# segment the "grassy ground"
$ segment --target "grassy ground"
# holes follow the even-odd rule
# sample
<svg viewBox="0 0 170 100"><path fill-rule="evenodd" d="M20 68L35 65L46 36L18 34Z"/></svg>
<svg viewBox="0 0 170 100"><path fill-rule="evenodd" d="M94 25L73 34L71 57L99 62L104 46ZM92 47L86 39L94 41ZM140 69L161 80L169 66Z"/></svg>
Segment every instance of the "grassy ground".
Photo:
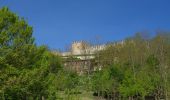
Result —
<svg viewBox="0 0 170 100"><path fill-rule="evenodd" d="M105 100L97 97L94 97L92 94L94 93L90 92L83 92L80 94L75 94L67 95L63 92L60 92L59 95L60 98L57 100Z"/></svg>

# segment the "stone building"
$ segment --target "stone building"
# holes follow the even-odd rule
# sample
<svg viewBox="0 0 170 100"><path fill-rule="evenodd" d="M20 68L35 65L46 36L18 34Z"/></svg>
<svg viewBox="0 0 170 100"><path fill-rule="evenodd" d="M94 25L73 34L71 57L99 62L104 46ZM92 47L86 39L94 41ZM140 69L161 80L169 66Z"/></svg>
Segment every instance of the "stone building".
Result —
<svg viewBox="0 0 170 100"><path fill-rule="evenodd" d="M93 46L87 43L88 42L80 41L76 41L74 42L73 42L71 46L71 50L68 52L63 52L60 54L64 57L65 56L75 56L77 58L82 59L80 60L87 59L92 59L95 57L91 55L95 54L95 52L102 50L105 48L105 45L97 45Z"/></svg>
<svg viewBox="0 0 170 100"><path fill-rule="evenodd" d="M65 60L64 61L64 66L66 69L71 70L77 72L81 74L82 73L89 73L94 70L94 65L95 61L94 63L95 52L100 51L98 50L103 50L105 47L105 45L97 45L93 46L87 43L88 42L80 41L76 41L71 44L71 48L69 52L62 52L61 55Z"/></svg>
<svg viewBox="0 0 170 100"><path fill-rule="evenodd" d="M99 50L104 50L106 47L106 45L91 45L86 42L82 41L76 41L71 44L71 48L70 51L66 52L61 52L60 54L63 59L64 57L64 65L65 69L67 69L73 71L74 71L80 74L85 73L90 73L96 70L96 66L95 68L96 63L94 59L95 57L96 52L101 51ZM117 42L112 45L122 44L125 42L122 41L121 42ZM102 69L101 68L98 64L98 69Z"/></svg>

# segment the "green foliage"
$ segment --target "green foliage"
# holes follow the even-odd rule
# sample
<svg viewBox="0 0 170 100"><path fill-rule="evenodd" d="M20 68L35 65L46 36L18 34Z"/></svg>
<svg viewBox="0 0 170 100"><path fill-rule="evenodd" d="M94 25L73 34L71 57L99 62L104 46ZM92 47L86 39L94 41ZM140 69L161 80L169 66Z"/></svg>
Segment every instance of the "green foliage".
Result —
<svg viewBox="0 0 170 100"><path fill-rule="evenodd" d="M153 55L152 55L148 57L147 62L148 65L153 67L157 67L159 64L159 60Z"/></svg>
<svg viewBox="0 0 170 100"><path fill-rule="evenodd" d="M1 99L10 100L39 100L42 98L47 98L56 93L51 91L55 80L48 81L53 78L56 73L62 68L60 58L57 56L55 56L44 46L37 47L34 43L34 39L32 36L32 27L30 27L24 19L9 11L8 8L4 8L0 9L0 93Z"/></svg>
<svg viewBox="0 0 170 100"><path fill-rule="evenodd" d="M112 43L107 46L105 50L99 52L99 57L100 61L99 64L105 67L106 66L110 66L110 70L107 72L111 71L111 76L113 80L112 89L118 93L120 98L122 97L131 98L144 99L146 95L147 96L153 96L158 99L163 98L168 98L169 93L169 87L168 85L170 82L168 79L168 76L170 72L170 68L169 57L170 53L169 48L170 50L170 44L169 40L170 40L169 34L159 34L156 36L152 38L144 38L139 34L134 37L126 40L125 40L123 44L112 44ZM98 74L98 77L95 78L98 80L95 84L100 83L102 80L102 75ZM100 73L104 73L105 69L104 67ZM108 82L111 80L110 78ZM99 87L101 86L96 85ZM98 90L101 91L102 89Z"/></svg>
<svg viewBox="0 0 170 100"><path fill-rule="evenodd" d="M0 47L16 49L21 49L22 46L26 44L33 44L34 40L32 37L32 27L28 26L28 24L23 20L25 19L20 18L15 14L9 11L8 8L4 8L0 9L0 34L1 32L0 37Z"/></svg>
<svg viewBox="0 0 170 100"><path fill-rule="evenodd" d="M138 85L136 83L134 79L133 75L131 71L126 71L124 81L123 79L121 86L120 84L119 90L122 95L126 97L132 96L137 94Z"/></svg>

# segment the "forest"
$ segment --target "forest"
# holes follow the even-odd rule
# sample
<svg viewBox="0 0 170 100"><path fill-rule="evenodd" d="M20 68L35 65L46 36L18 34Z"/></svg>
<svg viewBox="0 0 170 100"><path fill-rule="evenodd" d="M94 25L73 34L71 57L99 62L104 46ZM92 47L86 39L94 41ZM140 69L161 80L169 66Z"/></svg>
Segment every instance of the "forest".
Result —
<svg viewBox="0 0 170 100"><path fill-rule="evenodd" d="M101 65L102 69L89 74L79 75L74 72L63 69L63 59L59 56L53 54L50 49L46 46L37 46L35 42L35 38L33 36L33 27L30 26L25 19L10 11L8 8L5 7L0 9L0 100L103 100L101 99L113 100L166 100L170 99L170 32L166 32L162 31L158 32L155 36L148 37L143 35L139 33L132 37L126 38L123 45L114 45L114 43L108 43L107 48L101 51L96 52L96 56L94 60L98 61L96 65ZM84 99L84 96L89 98Z"/></svg>

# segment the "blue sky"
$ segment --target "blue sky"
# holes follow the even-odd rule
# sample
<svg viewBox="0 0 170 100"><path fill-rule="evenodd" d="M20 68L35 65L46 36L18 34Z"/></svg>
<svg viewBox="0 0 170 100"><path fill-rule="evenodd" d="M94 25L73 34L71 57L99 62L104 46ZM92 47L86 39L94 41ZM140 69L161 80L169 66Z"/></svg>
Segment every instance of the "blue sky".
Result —
<svg viewBox="0 0 170 100"><path fill-rule="evenodd" d="M141 32L145 31L153 33L158 30L170 31L170 0L0 0L0 7L4 6L8 6L12 11L25 18L28 22L35 29L33 34L36 39L36 44L39 45L44 45L42 44L48 45L49 48L54 49L60 49L62 50L74 41L85 40L91 42L100 43L104 43L112 41L117 41L122 40L127 37L132 36L137 32Z"/></svg>

